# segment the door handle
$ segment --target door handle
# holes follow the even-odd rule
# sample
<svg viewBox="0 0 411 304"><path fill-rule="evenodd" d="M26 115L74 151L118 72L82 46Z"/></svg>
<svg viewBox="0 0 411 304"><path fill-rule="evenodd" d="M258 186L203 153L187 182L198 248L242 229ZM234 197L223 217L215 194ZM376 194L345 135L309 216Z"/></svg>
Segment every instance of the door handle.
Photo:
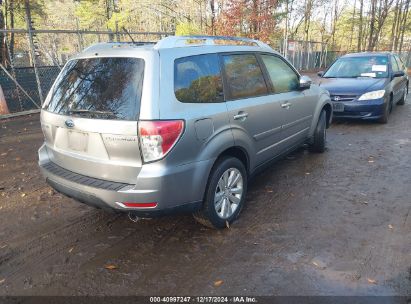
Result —
<svg viewBox="0 0 411 304"><path fill-rule="evenodd" d="M242 121L246 119L248 117L248 113L244 112L240 112L236 115L233 116L234 120L242 120Z"/></svg>
<svg viewBox="0 0 411 304"><path fill-rule="evenodd" d="M281 104L281 108L288 109L289 109L292 104L288 102L287 103Z"/></svg>

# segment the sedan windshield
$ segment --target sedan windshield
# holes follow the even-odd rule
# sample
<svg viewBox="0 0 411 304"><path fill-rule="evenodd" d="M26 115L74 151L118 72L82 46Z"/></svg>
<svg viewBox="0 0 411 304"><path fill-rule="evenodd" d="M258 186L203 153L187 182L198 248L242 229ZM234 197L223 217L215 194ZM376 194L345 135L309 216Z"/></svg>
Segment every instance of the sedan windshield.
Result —
<svg viewBox="0 0 411 304"><path fill-rule="evenodd" d="M385 56L360 56L358 57L343 57L337 60L328 70L323 77L326 78L356 78L360 77L383 78L388 78L388 58Z"/></svg>

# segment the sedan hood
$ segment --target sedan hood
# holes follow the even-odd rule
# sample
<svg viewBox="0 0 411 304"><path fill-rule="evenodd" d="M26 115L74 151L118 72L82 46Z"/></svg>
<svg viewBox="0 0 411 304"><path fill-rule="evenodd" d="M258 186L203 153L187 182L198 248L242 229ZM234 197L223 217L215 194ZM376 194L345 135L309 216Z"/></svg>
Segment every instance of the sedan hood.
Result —
<svg viewBox="0 0 411 304"><path fill-rule="evenodd" d="M371 91L384 89L386 84L390 80L386 78L375 79L377 78L320 78L319 85L323 88L329 91L332 95L336 94L347 95L359 95Z"/></svg>

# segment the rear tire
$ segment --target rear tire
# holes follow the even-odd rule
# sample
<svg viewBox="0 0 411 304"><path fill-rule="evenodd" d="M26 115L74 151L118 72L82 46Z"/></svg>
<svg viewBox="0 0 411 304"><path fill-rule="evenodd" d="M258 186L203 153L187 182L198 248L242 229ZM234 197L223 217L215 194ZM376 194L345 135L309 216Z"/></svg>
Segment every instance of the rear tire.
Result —
<svg viewBox="0 0 411 304"><path fill-rule="evenodd" d="M192 215L200 223L211 228L221 229L229 226L238 216L242 209L245 202L247 191L247 173L244 165L239 159L232 157L224 157L217 161L210 174L206 190L202 209Z"/></svg>
<svg viewBox="0 0 411 304"><path fill-rule="evenodd" d="M313 152L318 153L322 153L325 151L326 141L326 111L322 110L315 130L314 132L313 141L311 145L310 146L310 151Z"/></svg>

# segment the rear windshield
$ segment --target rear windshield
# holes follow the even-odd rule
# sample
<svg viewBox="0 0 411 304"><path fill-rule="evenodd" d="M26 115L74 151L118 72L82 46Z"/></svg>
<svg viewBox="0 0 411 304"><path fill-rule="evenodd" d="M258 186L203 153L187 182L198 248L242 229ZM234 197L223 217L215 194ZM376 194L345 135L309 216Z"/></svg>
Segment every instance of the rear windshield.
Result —
<svg viewBox="0 0 411 304"><path fill-rule="evenodd" d="M58 114L101 119L136 120L139 113L142 89L144 70L144 60L136 58L92 58L90 59L81 59L69 61L62 72L57 79L51 97L50 102L44 108L49 111Z"/></svg>

